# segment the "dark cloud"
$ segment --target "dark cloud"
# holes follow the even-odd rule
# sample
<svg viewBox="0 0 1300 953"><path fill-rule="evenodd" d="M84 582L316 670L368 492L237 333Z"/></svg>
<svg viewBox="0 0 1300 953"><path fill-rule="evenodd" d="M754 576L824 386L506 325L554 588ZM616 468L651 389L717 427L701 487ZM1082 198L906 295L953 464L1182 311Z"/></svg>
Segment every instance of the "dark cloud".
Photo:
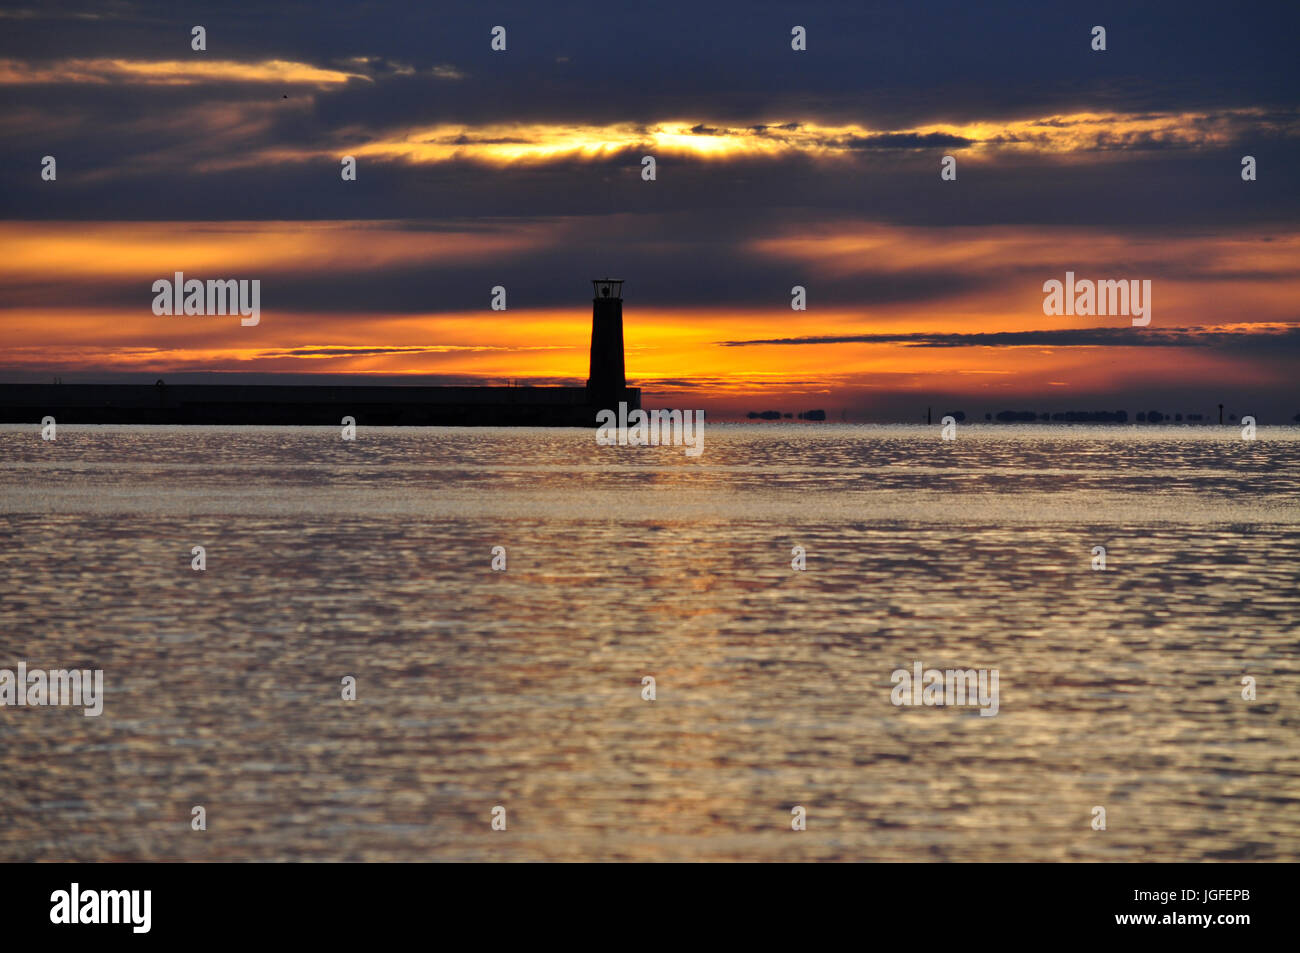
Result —
<svg viewBox="0 0 1300 953"><path fill-rule="evenodd" d="M854 115L929 117L969 114L974 105L1006 115L1047 104L1168 108L1209 103L1288 104L1297 101L1293 46L1300 10L1285 0L1226 7L1210 0L1128 3L977 5L955 0L884 5L812 0L711 6L682 0L614 7L606 3L510 4L486 7L474 0L423 5L389 0L367 3L262 3L250 9L176 0L123 4L43 2L13 5L0 36L0 54L24 56L119 56L165 58L171 51L189 56L189 26L199 22L209 29L209 54L329 63L359 57L426 70L450 63L473 74L477 87L458 94L473 115L484 115L484 106L533 118L549 108L592 111L604 105L651 117L670 99L680 106L716 105L722 109L791 103ZM509 50L499 55L489 51L489 29L500 22L509 30ZM1103 55L1089 50L1092 24L1106 24L1109 48ZM808 52L790 51L790 28L797 23L808 29Z"/></svg>
<svg viewBox="0 0 1300 953"><path fill-rule="evenodd" d="M832 163L819 163L804 154L735 158L722 163L683 156L660 156L657 182L641 181L641 149L624 149L588 159L573 157L501 167L463 159L424 165L362 157L356 182L341 183L338 158L365 143L367 136L334 135L303 115L284 115L249 137L236 128L203 139L198 129L152 129L138 123L89 141L53 122L47 135L0 141L0 216L13 219L187 220L445 219L572 215L659 214L710 209L737 221L846 215L893 224L953 226L959 225L1028 224L1124 227L1230 227L1249 224L1293 224L1300 215L1300 178L1286 174L1292 142L1261 136L1254 143L1194 152L1165 149L1136 156L1123 153L1097 164L1008 155L993 161L959 161L957 183L939 181L940 146L929 155L902 148L854 153ZM248 149L318 147L325 153L312 159L246 162ZM1246 185L1240 179L1240 158L1247 147L1259 162L1260 180ZM60 165L57 185L39 180L39 158L55 154ZM241 165L220 169L224 159Z"/></svg>
<svg viewBox="0 0 1300 953"><path fill-rule="evenodd" d="M847 137L838 141L848 148L859 149L927 149L962 148L972 145L975 140L959 136L937 133L924 134L904 133L884 133L865 137Z"/></svg>
<svg viewBox="0 0 1300 953"><path fill-rule="evenodd" d="M1226 11L1219 3L1035 5L1002 10L949 0L878 8L831 2L746 4L743 11L669 0L645 8L578 2L546 8L520 4L486 9L477 3L260 4L256 11L161 2L12 4L0 30L0 58L40 67L68 59L292 61L364 75L343 83L319 85L211 81L194 85L72 84L0 86L0 216L13 219L288 219L645 214L710 208L727 215L792 208L850 213L901 224L1231 225L1294 222L1300 210L1300 178L1285 174L1296 145L1300 80L1292 47L1300 12L1295 3L1263 3ZM827 162L799 153L722 160L660 156L660 178L651 187L640 180L639 148L498 167L463 157L429 166L367 158L357 182L339 188L337 155L420 126L561 123L644 127L670 119L694 122L692 133L776 141L817 124L893 129L1116 110L1147 119L1187 111L1218 115L1234 109L1259 109L1258 120L1234 126L1235 139L1192 148L1158 130L1104 135L1090 148L1105 158L1096 162L1010 151L962 160L957 184L938 181L938 154L974 144L966 135L889 131L831 141L852 153ZM470 129L454 142L464 146L523 143L518 135L477 135ZM1246 151L1260 159L1260 179L1244 191L1236 171ZM61 162L58 186L39 181L34 160L49 153ZM1091 23L1107 25L1109 48L1103 55L1088 49ZM488 30L499 22L508 28L508 52L492 53ZM197 23L208 29L208 53L191 52L188 29ZM808 28L809 51L791 52L788 37L795 22ZM1031 137L1005 133L991 142L1010 146ZM1038 117L1044 135L1068 124Z"/></svg>
<svg viewBox="0 0 1300 953"><path fill-rule="evenodd" d="M1250 328L1229 330L1211 327L1163 328L1136 328L1129 326L1007 332L871 334L731 341L718 342L724 346L780 345L858 343L895 344L910 347L937 348L975 347L1206 347L1256 351L1262 354L1300 351L1300 326Z"/></svg>

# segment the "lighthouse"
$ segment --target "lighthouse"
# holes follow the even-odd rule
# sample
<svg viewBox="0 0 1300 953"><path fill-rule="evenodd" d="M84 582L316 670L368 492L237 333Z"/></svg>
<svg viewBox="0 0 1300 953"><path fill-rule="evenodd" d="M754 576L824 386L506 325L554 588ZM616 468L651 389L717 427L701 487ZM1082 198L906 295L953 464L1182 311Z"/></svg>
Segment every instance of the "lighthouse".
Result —
<svg viewBox="0 0 1300 953"><path fill-rule="evenodd" d="M623 349L621 278L593 278L594 288L589 378L584 386L465 387L356 385L352 386L189 384L74 384L68 385L0 384L0 423L36 423L55 413L59 422L206 425L283 424L310 426L328 425L346 415L363 425L396 426L598 427L602 410L641 410L641 388L626 386Z"/></svg>
<svg viewBox="0 0 1300 953"><path fill-rule="evenodd" d="M604 404L624 398L626 387L623 346L621 279L613 278L592 279L594 289L590 354L590 374L586 384L588 400Z"/></svg>

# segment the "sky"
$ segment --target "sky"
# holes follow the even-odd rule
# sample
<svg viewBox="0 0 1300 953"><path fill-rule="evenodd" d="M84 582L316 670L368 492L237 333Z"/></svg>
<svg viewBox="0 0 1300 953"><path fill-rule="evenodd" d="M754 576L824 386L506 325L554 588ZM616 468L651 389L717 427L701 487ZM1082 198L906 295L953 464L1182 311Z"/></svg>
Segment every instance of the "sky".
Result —
<svg viewBox="0 0 1300 953"><path fill-rule="evenodd" d="M582 384L588 373L591 277L623 277L627 375L650 406L702 407L715 416L825 409L832 419L913 421L959 409L974 419L1002 410L1116 410L1214 414L1217 403L1270 424L1300 415L1300 198L1295 151L1300 145L1299 4L1143 3L479 3L2 3L0 12L0 381L340 382ZM261 321L250 328L231 316L155 315L153 283L180 271L188 278L260 280ZM1129 315L1044 314L1045 281L1150 280L1150 324L1135 327ZM506 288L506 311L490 309L495 286ZM805 288L806 310L792 310L793 287ZM343 156L356 159L356 180L342 178ZM1243 181L1243 156L1255 157L1255 180ZM193 50L192 27L204 27L206 50ZM493 27L505 27L505 50L492 50ZM805 28L806 50L791 49L795 26ZM1094 50L1094 26L1105 27L1106 50ZM955 159L955 179L940 177L945 155ZM655 157L654 180L643 177L643 156Z"/></svg>

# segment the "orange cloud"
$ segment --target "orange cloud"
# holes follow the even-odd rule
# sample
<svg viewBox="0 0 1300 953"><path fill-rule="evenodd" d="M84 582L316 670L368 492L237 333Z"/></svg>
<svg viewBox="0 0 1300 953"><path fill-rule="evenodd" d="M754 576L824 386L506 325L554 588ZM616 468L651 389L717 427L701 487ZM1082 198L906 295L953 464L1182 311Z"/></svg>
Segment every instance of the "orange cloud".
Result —
<svg viewBox="0 0 1300 953"><path fill-rule="evenodd" d="M248 273L336 270L363 271L369 268L433 261L448 262L475 261L545 246L551 237L544 223L508 227L473 226L444 230L409 229L390 222L293 221L246 222L0 222L0 243L7 251L0 259L0 283L45 273L67 278L137 275L151 279L168 276L174 271L238 271Z"/></svg>
<svg viewBox="0 0 1300 953"><path fill-rule="evenodd" d="M192 60L136 60L109 58L62 59L45 65L31 65L15 58L0 58L0 85L77 84L99 84L190 85L225 82L295 84L325 86L347 82L352 79L370 80L366 75L318 67L305 63L282 60L268 60L256 62L210 59L196 55Z"/></svg>
<svg viewBox="0 0 1300 953"><path fill-rule="evenodd" d="M1041 281L1065 269L1139 277L1172 268L1186 269L1189 277L1156 282L1154 323L1161 327L1215 325L1248 333L1294 322L1299 279L1293 271L1300 235L1253 232L1148 241L1139 236L1049 228L922 229L862 224L755 236L747 249L809 286L809 311L792 312L786 298L765 307L666 307L631 297L624 306L628 377L659 394L693 394L745 404L789 394L810 400L846 390L938 392L958 387L989 394L1111 389L1137 382L1182 384L1203 379L1271 383L1278 370L1212 349L987 347L926 348L875 342L725 347L724 341L883 333L1009 331L1101 325L1101 319L1047 319L1042 313ZM441 375L492 382L508 380L580 383L586 378L591 307L580 293L569 308L510 310L508 317L483 309L415 314L287 310L265 289L261 325L244 329L236 317L160 317L152 314L150 283L179 269L195 275L264 277L277 274L358 274L398 264L503 261L550 246L570 223L559 221L425 231L387 222L0 223L0 290L50 284L139 281L140 303L133 308L10 306L0 311L1 368L64 374L124 371L157 376L183 370ZM934 298L831 306L817 299L818 275L905 274L924 270L994 276L989 285Z"/></svg>
<svg viewBox="0 0 1300 953"><path fill-rule="evenodd" d="M1257 132L1262 124L1282 133L1296 134L1295 124L1264 118L1262 110L1234 110L1221 113L1081 113L1047 115L1028 119L929 124L896 128L878 128L855 124L791 123L759 120L744 126L713 125L706 120L668 119L651 123L573 124L503 123L477 125L443 124L394 130L349 148L350 154L420 163L475 161L491 164L534 163L573 158L594 159L632 149L660 155L685 155L704 160L801 154L829 158L853 156L865 149L921 148L965 151L977 161L984 153L1011 151L1063 156L1124 148L1138 144L1198 148L1218 146L1233 140L1248 128ZM319 150L298 150L280 147L263 153L269 159L304 161L322 154ZM948 145L925 145L925 137L958 140Z"/></svg>

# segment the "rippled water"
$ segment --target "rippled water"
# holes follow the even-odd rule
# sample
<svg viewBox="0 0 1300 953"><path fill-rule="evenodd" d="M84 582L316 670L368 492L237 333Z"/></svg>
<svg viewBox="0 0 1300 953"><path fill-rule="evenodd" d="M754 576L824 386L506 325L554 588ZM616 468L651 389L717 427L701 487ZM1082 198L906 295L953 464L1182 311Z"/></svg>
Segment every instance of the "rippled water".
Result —
<svg viewBox="0 0 1300 953"><path fill-rule="evenodd" d="M34 427L0 426L0 668L103 668L107 698L99 719L68 708L0 708L0 860L494 859L1195 860L1300 859L1300 438L1294 428L1265 429L1249 444L1233 428L967 427L949 444L933 428L791 425L711 426L699 459L674 448L596 447L591 431L371 429L345 444L333 428L60 427L56 443L42 443ZM998 669L1000 713L982 718L975 707L894 707L890 673L919 661L926 667ZM191 806L206 806L208 830L190 830ZM191 571L191 546L207 547L207 571ZM357 678L358 701L340 700L342 676ZM1095 545L1107 547L1108 572L1089 568ZM508 830L490 830L493 806L507 807ZM507 571L491 571L491 548L507 547ZM807 571L791 571L792 546L807 548ZM807 831L791 831L792 806L807 809ZM1257 679L1257 700L1241 699L1243 674ZM643 675L657 679L657 700L641 700ZM1106 807L1107 830L1092 831L1093 807Z"/></svg>

